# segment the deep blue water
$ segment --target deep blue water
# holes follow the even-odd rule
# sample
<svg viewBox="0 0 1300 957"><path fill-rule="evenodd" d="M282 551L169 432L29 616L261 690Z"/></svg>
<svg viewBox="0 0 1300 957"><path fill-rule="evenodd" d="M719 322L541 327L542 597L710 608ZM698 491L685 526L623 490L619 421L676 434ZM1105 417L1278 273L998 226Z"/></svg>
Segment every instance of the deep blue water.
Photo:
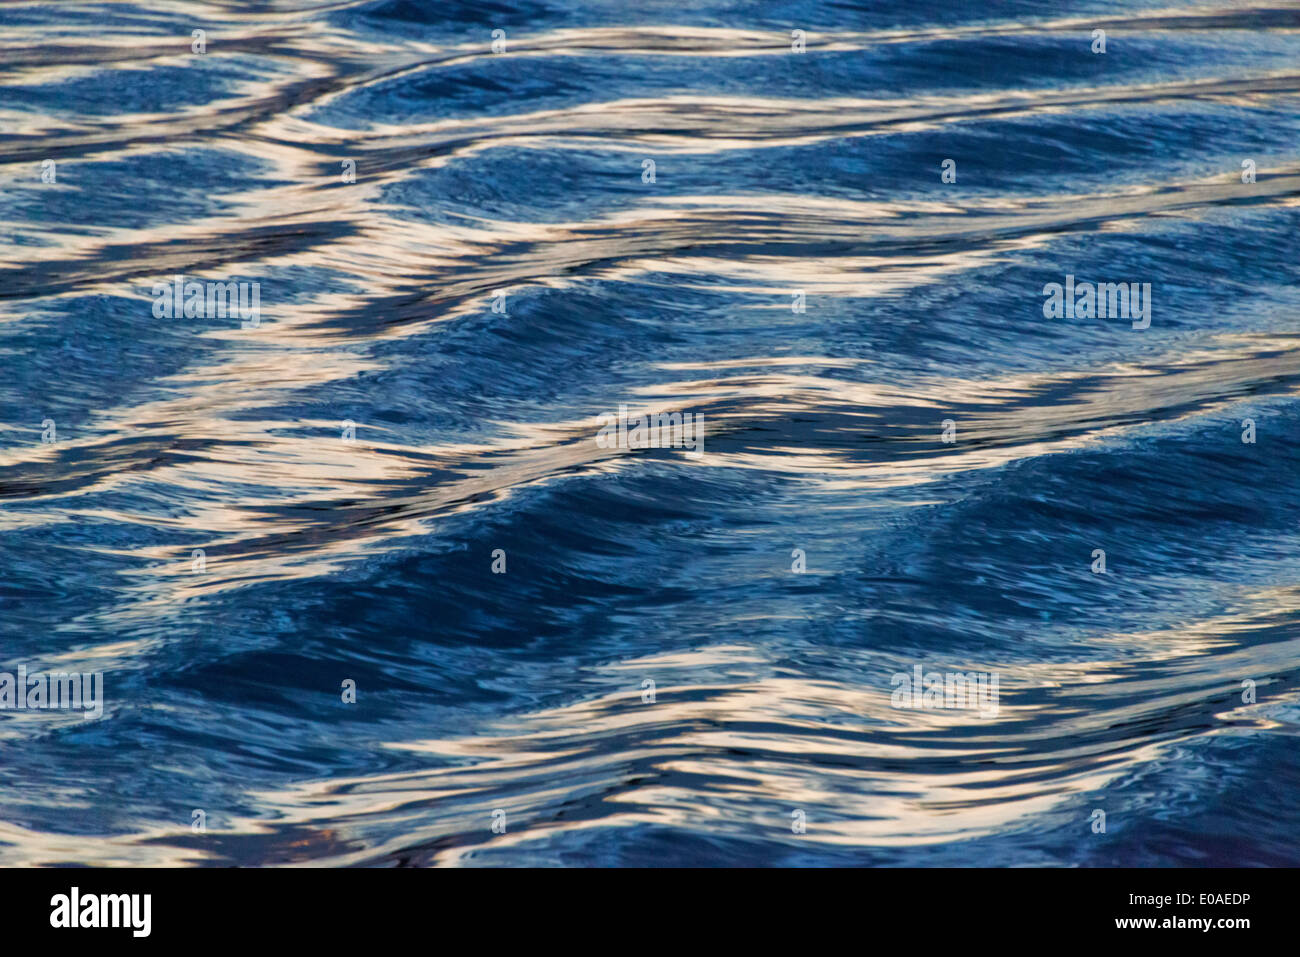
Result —
<svg viewBox="0 0 1300 957"><path fill-rule="evenodd" d="M0 16L0 672L103 672L104 712L0 710L0 864L832 865L1300 865L1300 4L1002 2L462 2L180 3L6 3ZM598 418L622 405L703 415L704 451L601 449ZM1044 317L1045 284L1075 281L1148 283L1149 328L1123 318ZM914 670L998 676L998 711L894 707L892 676ZM258 283L259 317L156 315L154 285L188 281Z"/></svg>

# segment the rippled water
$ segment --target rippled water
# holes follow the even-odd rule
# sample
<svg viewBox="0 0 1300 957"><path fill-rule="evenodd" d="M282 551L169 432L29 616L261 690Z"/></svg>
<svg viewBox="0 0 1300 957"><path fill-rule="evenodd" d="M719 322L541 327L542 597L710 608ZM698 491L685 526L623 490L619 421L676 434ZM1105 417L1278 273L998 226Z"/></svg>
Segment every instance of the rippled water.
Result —
<svg viewBox="0 0 1300 957"><path fill-rule="evenodd" d="M105 713L0 712L0 864L1299 864L1300 406L1300 5L1005 2L458 2L6 4L0 12L0 670L104 672ZM621 406L703 414L705 451L601 449L598 417ZM1122 319L1044 318L1044 284L1076 280L1150 283L1150 328ZM914 670L996 674L997 712L892 706L893 676ZM155 283L258 282L261 318L155 316Z"/></svg>

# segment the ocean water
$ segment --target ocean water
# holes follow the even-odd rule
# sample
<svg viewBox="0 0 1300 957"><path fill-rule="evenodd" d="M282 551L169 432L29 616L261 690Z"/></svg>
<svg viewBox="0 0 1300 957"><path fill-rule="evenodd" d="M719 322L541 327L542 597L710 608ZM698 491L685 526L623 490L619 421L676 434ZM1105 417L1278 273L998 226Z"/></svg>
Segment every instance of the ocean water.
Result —
<svg viewBox="0 0 1300 957"><path fill-rule="evenodd" d="M1300 865L1300 288L1300 4L997 1L991 3L613 0L73 3L0 8L0 671L15 675L10 699L0 677L0 865ZM697 415L702 441L611 449L599 434L621 410ZM1052 313L1051 284L1134 283L1130 314ZM97 710L47 707L29 694L48 673L103 676ZM205 297L219 282L244 295L242 312ZM959 673L984 694L962 699Z"/></svg>

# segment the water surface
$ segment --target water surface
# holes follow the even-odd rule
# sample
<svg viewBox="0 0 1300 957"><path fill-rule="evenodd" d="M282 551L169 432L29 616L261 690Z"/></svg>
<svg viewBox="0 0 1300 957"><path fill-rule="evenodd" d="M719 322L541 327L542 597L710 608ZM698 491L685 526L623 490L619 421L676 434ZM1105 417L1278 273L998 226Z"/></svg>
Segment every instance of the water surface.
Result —
<svg viewBox="0 0 1300 957"><path fill-rule="evenodd" d="M1300 708L1300 5L1291 3L1005 2L461 2L6 3L0 24L0 670L103 671L105 713L0 712L0 864L243 865L1299 865ZM624 405L704 414L705 452L601 450L597 418ZM1121 319L1045 319L1043 286L1066 278L1151 284L1149 329ZM998 675L998 713L892 707L892 675L923 670ZM261 320L154 315L154 284L189 280L259 283Z"/></svg>

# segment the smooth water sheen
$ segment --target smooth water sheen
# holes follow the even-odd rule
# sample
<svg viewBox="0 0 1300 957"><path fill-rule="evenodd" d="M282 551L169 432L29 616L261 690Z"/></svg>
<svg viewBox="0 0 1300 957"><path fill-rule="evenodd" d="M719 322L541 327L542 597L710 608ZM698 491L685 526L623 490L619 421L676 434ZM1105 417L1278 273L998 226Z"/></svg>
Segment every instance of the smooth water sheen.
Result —
<svg viewBox="0 0 1300 957"><path fill-rule="evenodd" d="M5 3L0 17L0 671L103 671L107 702L99 721L66 711L0 711L0 864L972 865L1300 865L1300 287L1300 4L1005 1L997 3L541 0L235 3ZM597 418L624 405L703 413L706 452L601 450ZM1043 318L1044 284L1077 280L1151 283L1151 320ZM260 283L261 320L154 317L153 284L187 279ZM924 671L997 673L999 712L892 707L892 675Z"/></svg>

